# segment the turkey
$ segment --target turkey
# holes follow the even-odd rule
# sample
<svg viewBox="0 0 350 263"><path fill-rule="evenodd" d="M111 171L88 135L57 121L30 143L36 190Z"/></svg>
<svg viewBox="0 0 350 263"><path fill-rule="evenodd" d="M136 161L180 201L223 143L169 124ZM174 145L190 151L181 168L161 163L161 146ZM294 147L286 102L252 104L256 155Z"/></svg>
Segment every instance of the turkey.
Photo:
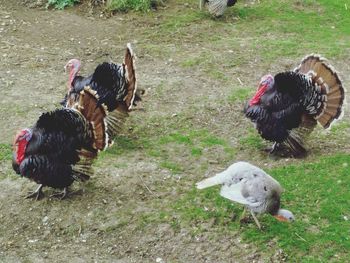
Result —
<svg viewBox="0 0 350 263"><path fill-rule="evenodd" d="M202 189L216 185L222 185L220 193L221 196L235 202L245 205L250 211L259 229L262 227L254 214L268 213L274 216L277 220L290 222L294 221L294 216L290 211L280 208L280 197L283 191L283 189L277 181L261 169L249 163L241 161L233 164L226 170L202 181L196 184L197 189Z"/></svg>
<svg viewBox="0 0 350 263"><path fill-rule="evenodd" d="M117 64L105 62L97 66L93 74L87 77L85 77L78 75L80 70L81 64L78 59L71 59L65 66L65 70L69 70L68 92L61 104L67 107L72 107L79 97L80 91L84 89L85 86L89 85L99 96L98 101L99 105L104 103L110 113L110 119L113 115L115 119L119 124L116 130L109 130L109 134L110 138L114 137L121 128L134 102L141 100L141 95L145 92L142 90L137 92L137 86L135 70L135 56L130 44L128 42L123 64Z"/></svg>
<svg viewBox="0 0 350 263"><path fill-rule="evenodd" d="M204 5L207 5L207 7L209 11L210 14L216 17L222 16L227 7L230 7L236 4L237 0L200 0L200 9L202 9Z"/></svg>
<svg viewBox="0 0 350 263"><path fill-rule="evenodd" d="M345 92L338 74L326 60L318 55L311 54L305 57L299 66L293 70L276 74L275 76L269 75L264 76L261 80L257 91L253 98L247 103L244 110L245 116L255 123L257 129L262 138L274 142L270 153L285 156L304 157L307 153L304 143L306 136L310 134L318 122L323 128L329 128L334 121L342 118Z"/></svg>
<svg viewBox="0 0 350 263"><path fill-rule="evenodd" d="M64 191L56 196L64 198L68 195L68 188L75 180L86 181L93 173L91 165L98 152L106 148L108 137L106 123L107 110L105 105L98 105L97 93L88 87L87 87L79 93L79 101L75 104L73 108L62 108L49 112L43 113L33 127L24 129L18 132L14 141L14 151L12 165L16 173L22 176L34 181L40 185L36 191L26 197L33 198L37 200L43 197L42 188L46 186L63 190Z"/></svg>

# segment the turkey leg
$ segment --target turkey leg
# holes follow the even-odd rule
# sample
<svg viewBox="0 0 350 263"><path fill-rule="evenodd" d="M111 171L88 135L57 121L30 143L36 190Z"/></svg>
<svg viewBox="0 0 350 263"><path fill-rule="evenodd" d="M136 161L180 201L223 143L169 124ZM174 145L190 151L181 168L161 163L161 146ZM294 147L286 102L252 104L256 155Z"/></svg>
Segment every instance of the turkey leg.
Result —
<svg viewBox="0 0 350 263"><path fill-rule="evenodd" d="M33 192L32 192L24 198L28 199L31 198L32 198L36 200L36 201L41 199L45 196L44 195L42 191L43 186L41 183L38 188Z"/></svg>
<svg viewBox="0 0 350 263"><path fill-rule="evenodd" d="M255 213L251 210L250 211L252 216L259 229L261 230L261 226L256 216L255 217Z"/></svg>
<svg viewBox="0 0 350 263"><path fill-rule="evenodd" d="M55 193L49 196L52 197L59 198L61 200L65 199L65 198L74 194L82 193L80 192L83 190L71 191L70 191L68 187L65 187L62 192Z"/></svg>

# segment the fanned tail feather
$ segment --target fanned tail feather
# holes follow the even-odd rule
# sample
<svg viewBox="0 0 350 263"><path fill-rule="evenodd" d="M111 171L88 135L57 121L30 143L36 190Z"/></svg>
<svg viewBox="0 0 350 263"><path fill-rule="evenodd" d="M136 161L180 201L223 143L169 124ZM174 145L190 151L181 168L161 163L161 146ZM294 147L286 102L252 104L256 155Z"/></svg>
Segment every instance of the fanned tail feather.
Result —
<svg viewBox="0 0 350 263"><path fill-rule="evenodd" d="M306 155L306 149L304 144L307 138L311 133L315 127L317 123L315 119L307 114L303 114L305 115L302 115L302 119L301 123L299 127L294 129L289 132L289 135L284 143L291 151L292 153L295 157L302 157Z"/></svg>
<svg viewBox="0 0 350 263"><path fill-rule="evenodd" d="M117 108L117 109L110 113L109 114L106 118L107 127L107 132L110 139L114 138L115 136L121 132L124 126L125 121L128 116L128 112L126 111L121 111L120 108Z"/></svg>
<svg viewBox="0 0 350 263"><path fill-rule="evenodd" d="M312 54L305 57L295 71L308 75L310 75L317 88L320 89L322 95L322 106L317 114L314 118L325 128L329 128L332 123L336 120L341 118L343 114L343 107L345 95L345 91L342 85L342 83L337 73L333 67L327 63L325 59L318 55Z"/></svg>
<svg viewBox="0 0 350 263"><path fill-rule="evenodd" d="M135 94L137 90L137 81L136 74L135 69L136 71L135 60L135 56L130 43L128 43L124 60L124 65L126 74L127 86L127 95L125 96L124 101L129 110L132 106L135 98Z"/></svg>
<svg viewBox="0 0 350 263"><path fill-rule="evenodd" d="M81 91L78 104L76 106L77 110L80 111L82 115L86 118L88 122L90 122L93 134L93 148L97 150L104 150L108 146L108 142L107 125L105 119L108 113L106 106L103 104L98 106L98 94L88 86Z"/></svg>
<svg viewBox="0 0 350 263"><path fill-rule="evenodd" d="M284 143L287 144L290 149L295 157L301 157L305 156L307 152L303 145L303 141L299 135L295 132L292 130Z"/></svg>
<svg viewBox="0 0 350 263"><path fill-rule="evenodd" d="M84 149L83 149L79 151L79 154L80 158L79 162L75 164L72 168L72 177L76 180L82 181L83 182L88 180L93 174L93 170L92 165L93 159L96 155L89 151Z"/></svg>
<svg viewBox="0 0 350 263"><path fill-rule="evenodd" d="M210 14L217 17L222 16L227 7L227 0L207 0L208 9Z"/></svg>

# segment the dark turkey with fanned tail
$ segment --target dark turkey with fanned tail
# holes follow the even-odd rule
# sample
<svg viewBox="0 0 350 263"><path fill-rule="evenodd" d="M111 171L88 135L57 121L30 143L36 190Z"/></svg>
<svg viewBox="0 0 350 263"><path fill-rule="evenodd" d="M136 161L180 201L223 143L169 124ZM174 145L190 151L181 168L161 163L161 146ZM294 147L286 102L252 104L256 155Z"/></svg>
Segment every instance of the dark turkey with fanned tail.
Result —
<svg viewBox="0 0 350 263"><path fill-rule="evenodd" d="M145 91L143 90L137 90L137 82L135 70L135 56L130 44L127 45L124 62L120 64L109 63L105 62L97 66L93 74L87 77L80 76L78 75L81 65L80 61L76 59L72 59L66 64L65 69L69 71L68 92L61 104L67 107L72 107L78 100L80 92L85 86L89 85L93 90L97 92L98 100L98 104L105 104L110 114L107 122L109 125L110 129L108 130L110 139L119 133L122 128L129 111L136 101L140 101Z"/></svg>
<svg viewBox="0 0 350 263"><path fill-rule="evenodd" d="M32 180L41 185L36 191L27 197L42 198L42 187L46 186L65 190L59 195L62 199L66 196L68 187L76 180L87 181L93 172L91 165L93 160L97 155L98 151L105 149L107 147L108 136L105 120L107 113L106 106L97 104L96 92L87 87L80 93L79 100L73 108L64 108L45 113L41 115L33 127L24 129L18 132L15 138L14 145L14 152L12 164L15 171L22 176Z"/></svg>
<svg viewBox="0 0 350 263"><path fill-rule="evenodd" d="M264 139L275 142L270 153L280 153L294 156L295 157L301 157L306 155L306 149L304 145L304 140L312 131L318 122L325 128L329 128L334 121L341 118L345 94L341 81L336 71L327 63L325 59L313 54L304 58L301 63L294 71L290 71L279 73L273 77L272 75L266 75L261 79L258 90L254 96L247 104L244 110L245 115L254 122L259 133Z"/></svg>

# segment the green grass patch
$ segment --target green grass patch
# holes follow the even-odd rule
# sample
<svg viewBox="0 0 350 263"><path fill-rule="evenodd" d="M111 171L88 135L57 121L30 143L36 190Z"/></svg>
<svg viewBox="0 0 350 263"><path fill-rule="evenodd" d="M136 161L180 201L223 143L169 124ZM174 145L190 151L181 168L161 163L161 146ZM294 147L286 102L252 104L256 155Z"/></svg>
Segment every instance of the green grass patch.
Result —
<svg viewBox="0 0 350 263"><path fill-rule="evenodd" d="M293 56L296 54L304 55L310 52L321 53L330 57L335 56L339 56L346 53L346 48L349 48L348 42L350 38L350 19L349 10L345 9L345 4L349 5L349 0L340 0L335 3L323 0L319 1L283 1L272 0L268 1L263 1L258 4L248 6L238 5L230 11L242 18L238 24L239 29L243 30L253 37L252 46L256 52L262 52L264 55L264 59L273 60L279 57L284 57ZM255 26L257 22L260 26Z"/></svg>
<svg viewBox="0 0 350 263"><path fill-rule="evenodd" d="M11 160L12 158L12 146L10 144L6 144L0 143L0 161L2 161Z"/></svg>
<svg viewBox="0 0 350 263"><path fill-rule="evenodd" d="M234 89L228 97L228 101L232 103L236 102L237 101L241 102L243 101L247 101L251 96L254 92L254 89L250 87L248 88L238 88Z"/></svg>
<svg viewBox="0 0 350 263"><path fill-rule="evenodd" d="M154 8L159 5L163 3L163 1L161 0L108 0L106 4L106 6L107 10L111 11L115 11L124 12L132 10L139 11L148 11L152 8Z"/></svg>
<svg viewBox="0 0 350 263"><path fill-rule="evenodd" d="M47 3L47 7L51 7L52 6L57 9L64 9L65 7L69 7L74 5L75 4L80 2L80 0L48 0Z"/></svg>
<svg viewBox="0 0 350 263"><path fill-rule="evenodd" d="M179 164L164 160L160 162L160 166L163 168L165 168L169 170L173 173L176 174L182 172L183 172L184 169Z"/></svg>
<svg viewBox="0 0 350 263"><path fill-rule="evenodd" d="M233 221L230 219L233 213L239 215L243 209L241 205L230 202L219 195L219 187L213 187L201 191L193 189L183 195L173 206L173 213L179 213L182 226L196 226L200 228L203 222L212 221L219 230L225 231L229 230L234 231L239 230L245 242L253 242L263 250L267 250L267 244L274 241L288 255L295 260L302 259L313 260L334 260L345 255L350 248L350 238L349 234L350 222L350 195L348 188L350 181L350 155L344 154L340 154L330 157L323 157L317 162L286 166L273 169L268 172L281 183L285 190L282 199L282 207L291 210L296 218L296 222L291 224L278 222L270 215L261 216L260 221L263 226L263 231L258 230L253 221L249 224L240 226L237 220Z"/></svg>
<svg viewBox="0 0 350 263"><path fill-rule="evenodd" d="M239 144L245 148L258 149L262 149L264 146L264 141L258 133L254 128L248 128L247 133L248 134L239 139Z"/></svg>

